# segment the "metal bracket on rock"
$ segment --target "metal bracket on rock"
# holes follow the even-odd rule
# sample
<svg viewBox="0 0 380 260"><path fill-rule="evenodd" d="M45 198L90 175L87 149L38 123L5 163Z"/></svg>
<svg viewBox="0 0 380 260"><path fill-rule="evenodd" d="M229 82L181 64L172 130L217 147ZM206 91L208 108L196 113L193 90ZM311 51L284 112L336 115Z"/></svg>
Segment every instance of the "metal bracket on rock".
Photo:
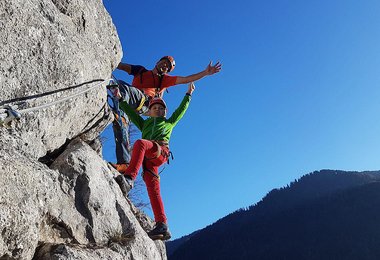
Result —
<svg viewBox="0 0 380 260"><path fill-rule="evenodd" d="M15 120L20 120L21 116L21 114L16 110L18 107L14 105L13 106L9 105L7 105L2 108L0 108L0 125L3 126L9 126L12 121Z"/></svg>

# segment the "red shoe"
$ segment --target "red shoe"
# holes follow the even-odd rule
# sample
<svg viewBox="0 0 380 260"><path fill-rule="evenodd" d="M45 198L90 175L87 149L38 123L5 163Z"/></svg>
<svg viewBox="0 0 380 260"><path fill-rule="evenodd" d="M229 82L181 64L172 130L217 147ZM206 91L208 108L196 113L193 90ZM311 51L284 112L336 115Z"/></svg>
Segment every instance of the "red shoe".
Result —
<svg viewBox="0 0 380 260"><path fill-rule="evenodd" d="M127 169L129 165L128 163L124 163L120 164L109 163L111 166L119 172L124 175L126 170Z"/></svg>

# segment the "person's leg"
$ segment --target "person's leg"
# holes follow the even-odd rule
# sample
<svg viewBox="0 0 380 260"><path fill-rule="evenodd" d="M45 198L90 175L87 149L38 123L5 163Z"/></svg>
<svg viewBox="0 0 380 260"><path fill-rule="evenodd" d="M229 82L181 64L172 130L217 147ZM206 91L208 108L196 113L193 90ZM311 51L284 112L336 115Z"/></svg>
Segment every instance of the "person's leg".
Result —
<svg viewBox="0 0 380 260"><path fill-rule="evenodd" d="M139 89L138 89L123 81L119 80L119 89L121 93L124 102L125 100L129 105L131 107L136 110L140 110L144 103L146 98L145 94Z"/></svg>
<svg viewBox="0 0 380 260"><path fill-rule="evenodd" d="M119 102L116 98L111 95L108 101L113 112L114 118L113 125L113 129L115 140L115 151L117 160L116 164L110 164L114 167L121 173L126 169L126 164L128 164L130 160L129 140L128 131L130 125L128 118L124 113L124 112L119 109ZM131 93L127 92L129 85L125 82L121 80L118 80L118 87L123 99L129 103Z"/></svg>
<svg viewBox="0 0 380 260"><path fill-rule="evenodd" d="M120 120L116 119L116 116L115 118L112 125L115 139L115 143L116 153L117 164L125 164L129 163L130 159L129 144L129 139L125 132L128 130L126 129L123 130L121 126L120 125ZM124 120L123 121L123 127L127 128L128 126Z"/></svg>
<svg viewBox="0 0 380 260"><path fill-rule="evenodd" d="M118 183L125 197L133 187L133 183L137 176L138 172L142 165L144 158L153 158L156 156L158 148L156 144L148 140L140 139L135 142L132 152L131 159L129 165L127 165L126 169L123 169L122 174L115 177L116 182ZM119 166L121 165L116 165Z"/></svg>
<svg viewBox="0 0 380 260"><path fill-rule="evenodd" d="M160 156L159 158L152 160L144 161L144 169L143 178L146 185L156 224L154 228L148 232L149 237L154 240L159 239L163 240L167 240L171 238L171 235L167 225L167 218L164 209L164 207L160 191L160 180L158 174L158 167L166 161L166 157Z"/></svg>
<svg viewBox="0 0 380 260"><path fill-rule="evenodd" d="M141 167L144 160L144 158L154 158L157 154L158 147L155 143L149 140L141 139L140 139L135 142L132 150L132 154L131 158L130 163L124 174L129 176L134 180L137 176L138 172Z"/></svg>
<svg viewBox="0 0 380 260"><path fill-rule="evenodd" d="M124 164L129 163L131 156L129 150L129 139L128 132L129 124L127 116L121 111L119 109L119 101L113 98L111 107L114 113L113 130L115 138L117 166L119 164ZM121 80L118 80L118 84L120 92L122 96L122 100L127 102L132 108L137 109L144 103L145 99L145 95L140 90ZM117 119L120 114L122 120Z"/></svg>
<svg viewBox="0 0 380 260"><path fill-rule="evenodd" d="M167 224L167 220L164 207L162 200L160 188L160 179L158 175L158 167L162 164L166 162L167 157L160 156L159 158L152 160L144 161L144 174L143 176L148 192L150 203L152 206L154 217L156 224L152 230L148 232L149 237L154 240L159 239L163 240L167 240L171 238L171 235Z"/></svg>
<svg viewBox="0 0 380 260"><path fill-rule="evenodd" d="M155 217L155 221L158 222L167 223L167 219L165 214L164 207L160 191L160 178L158 174L158 168L167 161L167 155L169 152L167 146L160 146L160 153L158 157L151 159L145 159L143 163L143 179L146 184L147 189L152 208Z"/></svg>
<svg viewBox="0 0 380 260"><path fill-rule="evenodd" d="M148 194L154 215L154 218L156 222L161 222L166 223L167 221L166 215L164 209L164 207L160 191L160 180L158 174L158 166L154 166L150 163L149 162L145 162L144 168L143 179L146 184Z"/></svg>

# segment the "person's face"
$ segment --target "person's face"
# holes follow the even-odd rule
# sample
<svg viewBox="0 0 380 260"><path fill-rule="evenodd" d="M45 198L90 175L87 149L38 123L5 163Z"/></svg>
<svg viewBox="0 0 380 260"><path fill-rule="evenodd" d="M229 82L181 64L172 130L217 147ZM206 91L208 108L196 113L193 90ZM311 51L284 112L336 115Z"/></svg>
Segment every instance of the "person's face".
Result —
<svg viewBox="0 0 380 260"><path fill-rule="evenodd" d="M168 73L171 65L170 62L166 59L164 59L160 61L156 64L156 67L158 71L160 74L164 74Z"/></svg>
<svg viewBox="0 0 380 260"><path fill-rule="evenodd" d="M166 112L166 109L160 104L156 104L152 105L149 111L149 115L152 117L161 117L165 116Z"/></svg>

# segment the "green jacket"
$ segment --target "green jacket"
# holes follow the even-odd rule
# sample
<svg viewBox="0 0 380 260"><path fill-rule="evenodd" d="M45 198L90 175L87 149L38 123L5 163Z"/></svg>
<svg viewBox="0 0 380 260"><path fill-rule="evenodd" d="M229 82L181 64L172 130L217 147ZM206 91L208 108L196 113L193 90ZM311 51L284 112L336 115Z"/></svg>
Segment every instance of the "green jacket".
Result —
<svg viewBox="0 0 380 260"><path fill-rule="evenodd" d="M166 119L165 117L150 117L145 120L139 115L130 107L126 101L120 102L120 107L128 116L133 123L141 130L142 134L142 139L160 141L160 140L169 142L172 131L174 127L183 116L187 109L189 105L191 99L191 95L185 95L180 105L175 111L170 118Z"/></svg>

